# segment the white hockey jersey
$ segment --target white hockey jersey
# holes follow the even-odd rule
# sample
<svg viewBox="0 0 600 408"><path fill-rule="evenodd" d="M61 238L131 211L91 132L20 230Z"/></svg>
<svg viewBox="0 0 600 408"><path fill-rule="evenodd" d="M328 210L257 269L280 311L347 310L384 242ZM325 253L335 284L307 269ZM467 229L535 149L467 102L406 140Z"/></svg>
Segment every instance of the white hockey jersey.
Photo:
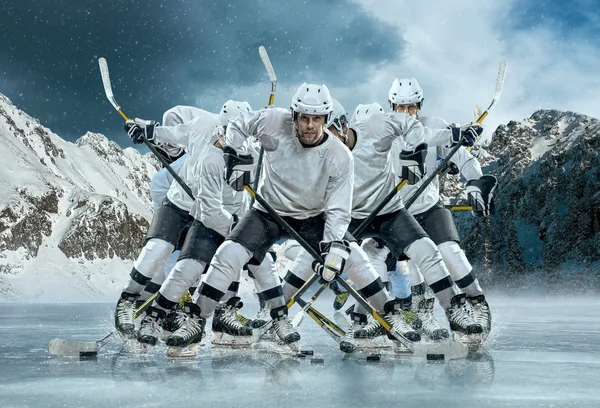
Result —
<svg viewBox="0 0 600 408"><path fill-rule="evenodd" d="M226 144L241 153L247 153L246 139L258 138L265 151L261 175L258 186L258 192L275 210L279 215L292 217L298 219L305 219L325 212L326 220L323 241L341 240L349 226L353 184L353 158L348 149L336 138L330 135L324 143L315 147L303 147L297 137L290 111L278 107L245 113L228 126L226 136ZM266 210L256 201L253 206L262 211Z"/></svg>
<svg viewBox="0 0 600 408"><path fill-rule="evenodd" d="M218 128L223 124L222 119L218 114L202 111L190 122L174 126L164 126L155 128L155 136L158 141L170 143L184 148L189 152L189 157L184 165L186 172L186 180L191 181L189 185L196 198L191 207L190 214L209 228L213 229L225 237L228 233L233 219L232 214L241 212L246 209L244 196L235 192L225 181L225 166L222 150L213 145L218 139ZM172 192L175 181L168 193Z"/></svg>
<svg viewBox="0 0 600 408"><path fill-rule="evenodd" d="M418 119L425 125L425 142L429 145L426 160L426 165L427 173L422 181L414 185L405 185L398 194L405 201L413 195L427 177L434 171L437 166L438 159L445 157L452 149L445 146L451 136L451 132L448 128L448 123L442 119L437 117L422 117ZM456 164L462 175L467 180L476 179L481 177L482 173L480 165L478 161L466 148L462 147L457 152L449 161ZM439 179L437 176L419 196L409 209L412 214L419 214L425 212L436 204L439 200ZM402 150L407 150L401 141L394 143L393 149L394 169L397 175L400 175L399 155Z"/></svg>
<svg viewBox="0 0 600 408"><path fill-rule="evenodd" d="M174 179L173 177L166 168L162 168L152 177L150 187L150 195L155 209L160 204L166 196ZM188 156L187 153L169 165L178 175Z"/></svg>
<svg viewBox="0 0 600 408"><path fill-rule="evenodd" d="M390 113L376 112L349 125L355 131L357 140L352 152L355 162L355 171L354 193L352 209L352 217L362 219L366 218L398 183L391 152L394 141L398 140L409 149L413 149L419 144L424 142L424 131L422 123L406 114L390 112ZM403 206L401 196L396 195L379 214L385 214L400 210Z"/></svg>

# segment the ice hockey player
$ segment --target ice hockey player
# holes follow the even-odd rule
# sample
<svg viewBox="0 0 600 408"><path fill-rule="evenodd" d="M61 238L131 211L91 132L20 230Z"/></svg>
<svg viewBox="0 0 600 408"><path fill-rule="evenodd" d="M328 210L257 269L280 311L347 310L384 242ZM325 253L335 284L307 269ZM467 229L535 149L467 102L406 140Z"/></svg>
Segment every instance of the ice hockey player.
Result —
<svg viewBox="0 0 600 408"><path fill-rule="evenodd" d="M159 270L163 269L165 262L177 246L182 234L191 223L193 218L189 214L193 201L179 183L175 182L170 185L166 198L155 209L152 220L146 236L146 243L134 263L129 280L122 292L115 308L115 327L122 337L129 339L135 338L136 334L133 318L136 301L140 299L140 294L149 284L153 290L151 280L156 276L155 285L160 285L163 280L163 274L156 274ZM174 125L193 119L200 109L192 107L177 106L164 113L164 122ZM178 174L188 186L192 185L192 166L187 159ZM126 130L130 130L131 125L126 125ZM141 143L141 139L137 140Z"/></svg>
<svg viewBox="0 0 600 408"><path fill-rule="evenodd" d="M324 127L332 110L332 101L327 86L303 83L292 98L291 111L275 108L252 112L240 116L227 129L225 152L228 182L239 190L250 181L248 173L253 165L252 157L244 154L243 146L247 138L258 137L265 151L262 177L257 191L278 214L306 239L308 243L319 250L324 259L324 265L316 263L313 267L322 278L329 281L335 278L336 273L346 272L362 294L380 313L384 313L394 335L401 336L398 325L403 323L394 306L392 297L384 288L381 280L356 242L344 240L349 222L353 184L353 161L349 150L335 138L324 132ZM255 202L252 209L243 216L236 227L217 251L199 291L199 304L202 317L207 318L224 295L231 279L252 256L261 259L272 244L285 235L285 231L259 203ZM287 316L287 309L282 295L281 306L271 311L275 331L290 342L297 342L300 337L292 327ZM417 121L414 132L422 131Z"/></svg>
<svg viewBox="0 0 600 408"><path fill-rule="evenodd" d="M488 303L473 269L460 246L460 239L450 211L444 207L439 195L439 181L437 176L424 192L420 194L409 210L436 244L454 281L464 294L461 300L469 302L473 320L483 328L483 335L487 336L491 328L491 316ZM468 203L473 206L473 214L477 216L486 216L494 212L494 192L497 185L495 176L482 174L481 167L477 159L470 153L466 147L462 147L450 160L467 182ZM395 79L389 92L390 105L397 112L405 112L421 121L425 127L432 131L428 133L430 141L447 140L451 132L447 123L440 118L418 116L424 101L423 90L415 78ZM419 267L409 260L409 267L415 311L422 323L423 332L434 339L443 334L444 330L435 319L433 311L434 299L425 296L426 288ZM451 149L442 145L429 147L426 159L427 172L432 172L435 168L438 160L446 156ZM412 196L421 184L408 185L398 193L406 199ZM456 331L457 327L451 322L451 328Z"/></svg>

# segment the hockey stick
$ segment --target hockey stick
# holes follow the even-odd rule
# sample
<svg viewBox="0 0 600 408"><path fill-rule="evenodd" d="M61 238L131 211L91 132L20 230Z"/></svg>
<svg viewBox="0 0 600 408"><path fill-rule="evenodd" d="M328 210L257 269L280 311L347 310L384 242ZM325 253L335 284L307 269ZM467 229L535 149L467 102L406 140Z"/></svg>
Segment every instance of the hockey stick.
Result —
<svg viewBox="0 0 600 408"><path fill-rule="evenodd" d="M466 205L445 205L445 208L450 210L453 211L470 211L472 210L472 206Z"/></svg>
<svg viewBox="0 0 600 408"><path fill-rule="evenodd" d="M274 103L275 94L277 79L272 65L265 47L261 45L259 48L259 54L262 61L268 74L271 85L271 92L269 98L269 102L268 107L272 107ZM253 183L253 190L257 191L258 187L259 179L261 174L262 164L264 156L264 149L261 145L257 166L257 169L254 182ZM252 198L251 206L255 200Z"/></svg>
<svg viewBox="0 0 600 408"><path fill-rule="evenodd" d="M253 190L250 185L243 186L256 200L276 221L284 229L316 260L323 265L324 261L322 256L316 252L314 248L307 242L282 218L275 211L260 195ZM415 344L391 332L392 327L373 307L339 275L334 279L354 297L356 301L368 311L382 326L390 334L412 352L416 351ZM310 282L314 278L320 278L316 273L305 284ZM314 310L311 306L310 311Z"/></svg>
<svg viewBox="0 0 600 408"><path fill-rule="evenodd" d="M442 161L411 197L405 202L405 208L409 209L411 205L415 202L419 195L423 192L439 173L443 171L442 175L445 175L450 169L445 167L449 161L463 145L462 140L442 159ZM507 63L504 59L499 66L494 96L490 105L476 121L477 124L481 124L488 115L493 106L497 103L500 98L504 84L507 66ZM468 123L460 126L468 126ZM466 149L470 150L470 146Z"/></svg>
<svg viewBox="0 0 600 408"><path fill-rule="evenodd" d="M89 342L75 342L60 338L56 338L50 341L48 346L48 350L50 354L58 356L81 357L94 357L100 349L111 340L115 333L114 330L100 340ZM134 318L148 307L157 295L155 292L150 298L137 309L134 312Z"/></svg>
<svg viewBox="0 0 600 408"><path fill-rule="evenodd" d="M328 287L328 283L324 283L312 297L309 302L302 301L302 303L300 302L301 298L296 298L297 302L299 303L302 308L302 310L297 313L292 320L293 327L298 327L301 323L303 319L305 313L312 305L324 290Z"/></svg>
<svg viewBox="0 0 600 408"><path fill-rule="evenodd" d="M117 102L114 96L111 84L110 76L106 59L104 57L100 57L98 61L99 63L101 75L106 96L109 101L126 122L129 119ZM169 164L158 152L154 146L146 138L144 134L142 137L143 141L150 150L158 159L189 196L192 200L196 200L192 191L189 187L172 168ZM135 121L142 125L146 124L144 122L136 118Z"/></svg>

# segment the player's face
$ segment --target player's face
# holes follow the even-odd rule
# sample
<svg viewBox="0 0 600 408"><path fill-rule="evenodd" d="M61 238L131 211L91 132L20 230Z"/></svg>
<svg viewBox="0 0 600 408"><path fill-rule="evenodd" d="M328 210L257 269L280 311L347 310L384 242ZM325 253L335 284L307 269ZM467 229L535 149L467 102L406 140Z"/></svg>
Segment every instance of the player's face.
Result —
<svg viewBox="0 0 600 408"><path fill-rule="evenodd" d="M298 135L301 142L307 145L316 144L322 140L325 121L325 116L321 115L317 115L299 114L296 123Z"/></svg>
<svg viewBox="0 0 600 408"><path fill-rule="evenodd" d="M403 113L407 114L411 116L416 117L418 110L418 106L415 104L407 104L405 105L395 105L394 111L396 112Z"/></svg>

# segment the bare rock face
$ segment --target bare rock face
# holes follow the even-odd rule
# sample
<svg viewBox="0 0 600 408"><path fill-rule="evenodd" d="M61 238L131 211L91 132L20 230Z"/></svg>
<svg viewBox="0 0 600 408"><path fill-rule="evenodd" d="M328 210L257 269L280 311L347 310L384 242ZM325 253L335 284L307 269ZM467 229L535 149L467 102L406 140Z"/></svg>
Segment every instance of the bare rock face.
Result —
<svg viewBox="0 0 600 408"><path fill-rule="evenodd" d="M88 132L74 144L67 142L18 109L4 96L0 94L0 137L5 147L0 153L0 191L0 299L20 300L24 299L50 301L112 298L127 275L142 246L152 212L149 191L150 178L159 168L158 161L131 148L123 149L102 135Z"/></svg>
<svg viewBox="0 0 600 408"><path fill-rule="evenodd" d="M468 214L455 214L463 240L463 247L485 281L491 284L520 284L533 278L540 284L571 291L599 290L600 284L600 121L577 113L540 110L524 121L499 126L494 134L483 161L483 170L498 177L499 186L496 195L496 214L488 218L475 218ZM443 191L451 202L464 200L464 188L455 177L444 180Z"/></svg>

